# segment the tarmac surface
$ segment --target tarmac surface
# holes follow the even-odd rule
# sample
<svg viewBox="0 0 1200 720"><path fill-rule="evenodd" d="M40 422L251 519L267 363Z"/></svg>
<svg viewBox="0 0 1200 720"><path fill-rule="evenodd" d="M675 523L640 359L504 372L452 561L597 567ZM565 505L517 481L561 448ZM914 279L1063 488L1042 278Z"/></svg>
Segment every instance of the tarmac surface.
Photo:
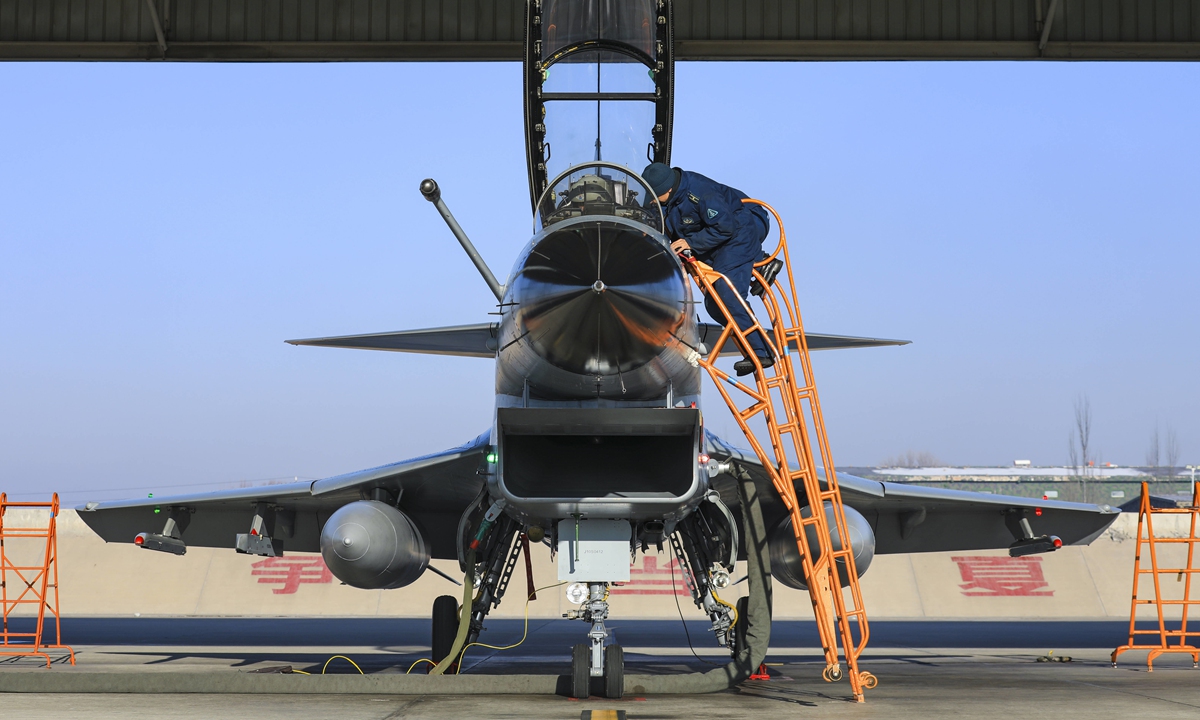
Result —
<svg viewBox="0 0 1200 720"><path fill-rule="evenodd" d="M618 701L594 698L582 702L555 695L224 694L6 693L0 696L2 718L246 718L579 718L583 710L625 710L628 719L782 717L939 718L1039 717L1044 718L1200 718L1200 673L1184 655L1160 656L1152 673L1146 673L1144 652L1128 652L1116 670L1109 665L1109 652L1124 641L1128 623L1112 621L921 621L873 621L871 643L861 665L881 680L863 704L852 703L848 682L826 683L820 679L821 662L812 622L776 622L769 661L770 681L749 681L734 689L712 695L630 696ZM64 621L64 637L76 647L77 665L70 668L62 652L52 652L56 665L51 669L32 659L0 659L0 681L102 673L120 676L168 673L243 674L251 670L283 666L318 674L332 655L346 655L372 676L397 676L423 655L428 639L428 620L405 619L189 618L70 618ZM688 623L694 656L680 621L614 621L617 640L627 651L627 673L658 674L705 670L726 658L700 623ZM564 674L569 671L568 646L583 639L584 624L562 620L531 622L527 640L512 650L470 649L463 674L492 675ZM498 646L514 643L523 635L521 621L492 620L483 639ZM354 683L358 673L349 662L335 658L326 669ZM272 677L286 683L310 681L296 674ZM1072 662L1037 662L1053 650L1052 657L1069 656Z"/></svg>

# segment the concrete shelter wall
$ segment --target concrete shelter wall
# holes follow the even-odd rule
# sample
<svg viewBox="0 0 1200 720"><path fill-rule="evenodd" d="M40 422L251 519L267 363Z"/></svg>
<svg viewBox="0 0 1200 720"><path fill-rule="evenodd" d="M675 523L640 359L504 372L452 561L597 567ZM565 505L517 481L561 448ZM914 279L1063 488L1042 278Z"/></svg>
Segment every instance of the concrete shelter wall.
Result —
<svg viewBox="0 0 1200 720"><path fill-rule="evenodd" d="M229 549L192 548L182 557L140 549L132 544L105 544L69 509L59 515L61 610L66 616L426 616L438 594L461 596L461 588L430 572L412 585L398 590L368 591L340 585L315 554L289 554L273 560L237 554ZM869 618L1110 618L1129 617L1137 515L1127 514L1091 545L1013 561L1002 551L877 556L861 583ZM681 577L671 572L670 554L639 556L629 585L614 588L610 600L615 618L652 618L703 617L689 599ZM775 616L791 620L812 617L807 593L775 584ZM560 586L541 590L528 608L531 618L556 618L571 609ZM494 614L499 617L522 617L527 583L523 560L514 573L506 600ZM546 547L534 547L533 574L537 588L557 583L556 567ZM37 562L44 549L32 540L7 542L6 550L13 560ZM14 510L5 515L5 525L44 524L48 515ZM1156 524L1159 536L1184 536L1188 530L1179 517ZM1183 566L1183 544L1160 551L1159 565ZM1179 597L1183 582L1170 578L1162 584L1165 597ZM460 576L455 561L434 561L434 566L452 576ZM731 603L746 592L742 583L722 594Z"/></svg>

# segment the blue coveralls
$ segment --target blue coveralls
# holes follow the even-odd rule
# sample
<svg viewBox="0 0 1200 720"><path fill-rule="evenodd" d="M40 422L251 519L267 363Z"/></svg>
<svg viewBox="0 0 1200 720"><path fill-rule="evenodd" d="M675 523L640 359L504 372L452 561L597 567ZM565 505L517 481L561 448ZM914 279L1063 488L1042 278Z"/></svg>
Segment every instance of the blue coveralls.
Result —
<svg viewBox="0 0 1200 720"><path fill-rule="evenodd" d="M759 205L741 203L747 196L738 190L718 183L698 173L680 170L680 180L664 207L667 232L670 238L687 240L696 257L727 277L743 298L747 298L754 264L762 258L762 246L769 228L768 213ZM753 320L725 283L717 282L717 291L738 326L744 330L753 325ZM763 358L772 356L760 334L755 332L748 339L757 356ZM712 299L706 296L705 307L713 318L724 325L727 321L720 309Z"/></svg>

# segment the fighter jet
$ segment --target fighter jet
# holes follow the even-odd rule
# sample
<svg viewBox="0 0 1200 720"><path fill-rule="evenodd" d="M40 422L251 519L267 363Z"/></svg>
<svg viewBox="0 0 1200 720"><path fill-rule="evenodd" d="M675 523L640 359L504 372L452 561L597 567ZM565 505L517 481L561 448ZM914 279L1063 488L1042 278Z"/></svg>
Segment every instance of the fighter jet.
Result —
<svg viewBox="0 0 1200 720"><path fill-rule="evenodd" d="M704 428L700 360L722 328L701 320L682 259L671 250L662 208L636 169L649 160L669 162L673 70L669 22L655 2L575 3L539 3L542 13L526 17L526 147L535 230L502 285L452 215L436 182L425 179L419 191L439 211L496 297L498 321L450 327L288 341L298 345L490 358L495 364L495 411L487 429L457 448L321 480L172 497L85 504L79 514L103 539L184 556L188 547L223 547L259 556L320 552L333 575L354 588L401 590L431 570L430 559L456 560L475 593L462 610L453 596L440 597L433 610L434 660L448 661L455 641L478 639L487 613L501 601L521 548L556 553L559 571L590 630L572 654L574 676L605 678L606 693L620 695L622 658L619 646L606 643L607 586L628 580L633 557L669 546L685 568L694 602L710 617L717 642L732 647L733 609L713 598L747 548L739 533L736 476L747 474L759 488L775 580L793 588L806 587L791 520L758 457ZM857 572L867 572L874 554L1008 548L1015 556L1093 540L1117 517L1115 508L876 482L839 473L839 480ZM905 344L892 340L808 333L808 348L816 350Z"/></svg>

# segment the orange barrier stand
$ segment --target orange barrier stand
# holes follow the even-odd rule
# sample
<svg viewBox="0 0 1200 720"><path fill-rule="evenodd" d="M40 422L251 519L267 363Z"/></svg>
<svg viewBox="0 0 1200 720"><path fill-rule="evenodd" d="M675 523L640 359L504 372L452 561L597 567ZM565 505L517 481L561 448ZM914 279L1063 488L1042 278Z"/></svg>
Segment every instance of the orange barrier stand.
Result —
<svg viewBox="0 0 1200 720"><path fill-rule="evenodd" d="M1148 650L1147 665L1149 673L1153 671L1153 659L1165 653L1186 653L1192 656L1194 668L1200 663L1200 648L1189 643L1189 637L1200 637L1200 631L1187 629L1190 606L1200 605L1200 598L1192 599L1190 595L1192 577L1197 572L1195 547L1200 541L1197 533L1200 516L1200 481L1195 484L1190 507L1164 508L1152 507L1147 482L1141 484L1141 498L1138 524L1129 637L1128 643L1115 649L1110 657L1115 668L1119 654L1129 650ZM1166 515L1190 515L1190 531L1188 537L1176 538L1155 537L1152 518ZM1158 555L1159 545L1186 544L1186 564L1183 568L1159 567ZM1157 629L1143 630L1136 629L1137 611L1140 605L1154 605L1157 612ZM1177 599L1163 598L1164 578L1173 578L1182 586L1182 597ZM1139 582L1142 575L1150 575L1153 585L1154 597L1150 599L1139 599ZM1163 609L1179 605L1181 612L1178 630L1170 629ZM1138 644L1137 638L1144 635L1158 635L1158 644ZM1148 552L1150 567L1143 567L1144 547Z"/></svg>
<svg viewBox="0 0 1200 720"><path fill-rule="evenodd" d="M739 329L715 288L719 282L731 288L752 319L756 315L741 298L744 288L734 288L727 278L693 257L685 257L684 265L702 292L718 306L728 320L721 334L698 362L710 375L790 513L826 661L823 678L834 682L842 677L840 642L855 700L864 701L863 690L875 687L878 681L871 673L858 670L858 659L867 644L869 630L850 542L834 551L831 535L835 526L840 539L850 537L816 389L806 337L804 333L787 242L781 218L772 207L758 200L743 200L764 207L774 216L781 236L776 251L755 266L754 277L760 285L771 328L765 328L756 318L751 328ZM754 360L756 387L750 387L716 367L715 362L731 339L745 357ZM773 366L764 370L747 340L753 332L761 332L777 359ZM781 254L787 280L781 272L774 285L766 281L761 271ZM759 415L767 426L771 448L768 452L748 424ZM810 512L805 516L796 489L801 487ZM808 529L816 534L816 547L810 547Z"/></svg>
<svg viewBox="0 0 1200 720"><path fill-rule="evenodd" d="M56 525L60 502L55 492L50 502L9 502L5 493L0 493L0 603L3 613L3 623L0 629L0 655L17 656L37 656L44 658L48 668L52 662L45 649L63 649L69 652L71 665L75 665L75 656L72 648L62 643L59 604L58 565ZM14 508L49 510L48 526L44 527L15 526L7 522L7 511ZM15 632L10 629L10 617L21 605L37 605L37 622L33 632ZM14 540L44 540L44 552L39 552L40 564L16 564L11 557L14 551L24 557L22 543L13 543ZM55 639L53 643L46 642L45 629L47 610L53 617Z"/></svg>

